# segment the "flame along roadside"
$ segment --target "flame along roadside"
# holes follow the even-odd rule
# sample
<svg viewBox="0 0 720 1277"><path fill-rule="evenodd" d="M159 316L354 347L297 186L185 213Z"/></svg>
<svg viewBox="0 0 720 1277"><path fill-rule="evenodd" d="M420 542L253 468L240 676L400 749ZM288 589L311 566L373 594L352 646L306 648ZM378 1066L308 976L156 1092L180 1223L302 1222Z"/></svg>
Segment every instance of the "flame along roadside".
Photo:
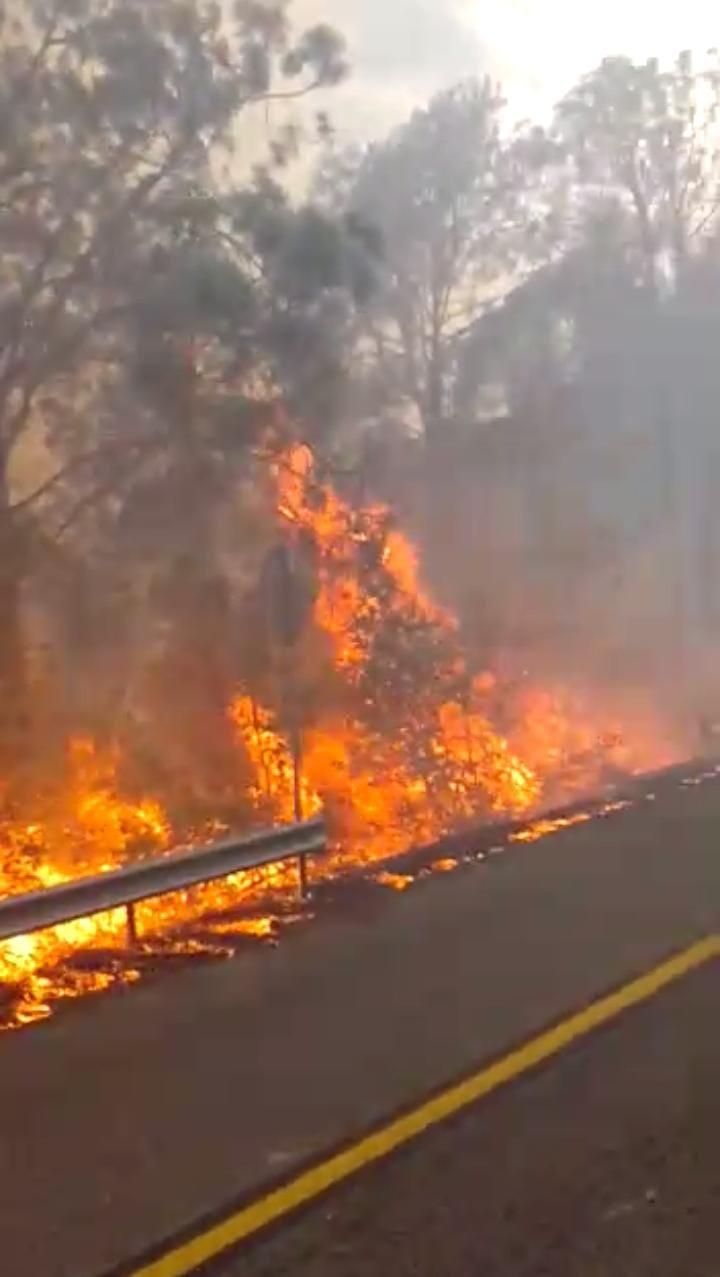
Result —
<svg viewBox="0 0 720 1277"><path fill-rule="evenodd" d="M470 673L460 640L458 620L432 598L421 583L415 548L382 506L353 507L316 474L311 450L298 444L276 462L269 496L290 537L314 547L317 594L312 608L313 661L307 677L331 682L337 696L304 732L301 802L306 817L323 807L332 814L336 844L325 870L331 876L383 861L414 846L428 844L462 824L496 815L530 815L560 796L565 800L597 787L598 768L610 766L629 775L669 763L684 752L649 715L640 722L629 716L590 708L560 688L524 687L514 730L503 733L494 723L494 702L508 690L493 672ZM57 793L37 795L28 810L0 820L0 897L23 894L120 867L139 854L159 854L180 843L213 841L224 829L176 829L160 796L122 794L122 750L79 735L68 742L66 776ZM143 961L127 962L124 912L121 908L0 943L0 1005L3 1026L17 1026L48 1016L59 1002L141 978ZM199 919L254 902L260 912L267 897L292 897L295 870L278 864L138 906L138 927L145 941L152 936L156 956L228 955L228 923L213 934L181 935ZM276 706L258 704L244 688L227 707L237 746L238 777L249 762L251 777L249 791L238 781L238 806L261 824L294 819L292 752L278 722ZM264 917L236 923L236 931L266 934L273 919ZM81 958L90 950L102 960ZM416 647L423 657L418 675Z"/></svg>

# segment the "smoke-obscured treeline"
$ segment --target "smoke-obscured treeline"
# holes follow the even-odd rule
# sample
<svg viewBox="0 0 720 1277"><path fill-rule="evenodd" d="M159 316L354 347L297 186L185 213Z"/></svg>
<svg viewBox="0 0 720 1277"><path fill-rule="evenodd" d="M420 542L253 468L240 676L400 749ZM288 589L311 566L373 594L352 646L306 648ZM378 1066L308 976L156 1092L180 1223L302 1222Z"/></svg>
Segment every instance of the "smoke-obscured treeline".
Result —
<svg viewBox="0 0 720 1277"><path fill-rule="evenodd" d="M311 111L312 94L349 74L342 36L327 25L297 32L284 0L18 0L3 6L0 62L0 794L78 729L126 738L147 779L222 792L228 701L237 682L263 681L266 654L254 583L276 531L265 481L269 461L294 438L311 443L318 463L353 500L386 500L419 538L433 588L460 616L475 660L520 678L525 670L653 693L694 716L711 705L720 602L720 450L716 441L720 336L718 74L712 61L697 71L684 54L670 69L616 58L591 71L559 106L551 127L505 128L501 92L484 80L450 88L383 141L363 150L340 151L325 111ZM298 125L276 124L275 101L304 98ZM315 175L300 199L297 166Z"/></svg>

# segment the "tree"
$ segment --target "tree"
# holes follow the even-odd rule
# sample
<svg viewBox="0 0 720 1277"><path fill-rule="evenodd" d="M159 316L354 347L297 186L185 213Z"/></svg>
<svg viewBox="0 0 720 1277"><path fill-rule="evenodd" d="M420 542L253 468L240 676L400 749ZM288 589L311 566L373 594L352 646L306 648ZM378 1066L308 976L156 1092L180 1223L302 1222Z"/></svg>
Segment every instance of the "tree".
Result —
<svg viewBox="0 0 720 1277"><path fill-rule="evenodd" d="M713 142L718 86L713 72L695 73L684 56L668 74L653 61L638 68L627 59L608 60L569 94L558 110L556 141L567 147L570 161L565 218L549 263L511 292L504 306L479 321L466 337L459 359L458 392L465 416L477 416L490 389L506 416L501 421L506 441L514 439L515 486L527 486L522 515L535 529L526 553L528 576L519 575L532 619L556 597L573 597L572 611L555 606L553 643L562 646L561 625L584 631L575 648L603 655L611 669L648 672L653 661L686 700L705 650L716 643L718 583L709 547L718 543L714 513L718 499L715 422L718 386L715 350L718 324L716 245L719 171ZM546 533L575 508L581 516L556 546ZM531 565L534 558L549 578L533 605ZM539 456L555 439L555 452L544 478ZM522 480L521 458L529 458Z"/></svg>
<svg viewBox="0 0 720 1277"><path fill-rule="evenodd" d="M639 65L624 57L607 58L566 96L556 111L557 136L570 155L580 196L583 200L613 199L627 221L634 259L647 286L658 293L680 274L699 239L717 224L720 201L720 163L717 146L720 70L716 55L701 72L694 69L690 53L681 53L670 70L662 70L655 58Z"/></svg>
<svg viewBox="0 0 720 1277"><path fill-rule="evenodd" d="M0 249L3 263L0 309L0 757L15 751L24 710L21 620L21 595L32 537L28 531L36 504L78 476L83 482L99 463L104 474L80 494L81 508L113 487L162 442L163 431L145 429L157 419L150 403L123 423L109 404L123 395L122 382L159 293L169 300L179 254L217 212L201 193L213 187L213 160L221 147L237 157L239 118L258 102L303 95L318 85L335 82L344 72L341 41L329 27L314 27L292 42L284 0L237 0L231 7L203 0L30 0L3 6L0 57ZM194 262L196 291L205 319L219 300L220 320L236 325L249 288L236 261L229 288L208 262ZM11 478L16 457L31 434L41 435L60 464L57 472L14 503ZM176 361L182 344L159 331L154 346ZM193 268L183 264L185 284Z"/></svg>
<svg viewBox="0 0 720 1277"><path fill-rule="evenodd" d="M278 393L305 438L315 445L329 439L345 408L349 378L349 365L359 317L375 290L376 251L350 217L324 211L315 205L294 206L270 174L261 171L254 185L231 196L226 205L233 237L251 253L257 267L256 296L261 297L262 317L258 330Z"/></svg>
<svg viewBox="0 0 720 1277"><path fill-rule="evenodd" d="M635 483L635 520L644 508L661 561L656 569L664 584L667 611L656 628L684 685L695 680L703 646L712 640L706 624L717 590L707 550L711 513L718 500L713 441L717 386L713 349L718 307L713 299L716 268L711 247L718 234L720 203L720 166L716 141L720 106L720 63L714 50L698 70L688 53L681 53L669 70L662 69L655 59L639 65L626 58L608 59L582 81L557 108L557 137L567 146L573 167L582 243L588 219L599 206L616 226L614 259L617 281L614 303L597 308L594 331L585 323L592 365L586 362L585 385L593 368L592 400L617 438L619 426L647 439L645 467L653 482Z"/></svg>
<svg viewBox="0 0 720 1277"><path fill-rule="evenodd" d="M381 284L364 341L365 353L374 360L374 376L381 400L413 407L428 443L438 445L455 410L453 389L456 357L461 338L522 262L532 258L534 209L528 193L527 171L546 157L541 132L504 141L500 123L502 100L488 81L461 85L439 95L386 140L359 157L342 157L334 175L325 175L324 186L331 189L366 233L376 227L382 247ZM522 246L516 233L520 221L526 222Z"/></svg>

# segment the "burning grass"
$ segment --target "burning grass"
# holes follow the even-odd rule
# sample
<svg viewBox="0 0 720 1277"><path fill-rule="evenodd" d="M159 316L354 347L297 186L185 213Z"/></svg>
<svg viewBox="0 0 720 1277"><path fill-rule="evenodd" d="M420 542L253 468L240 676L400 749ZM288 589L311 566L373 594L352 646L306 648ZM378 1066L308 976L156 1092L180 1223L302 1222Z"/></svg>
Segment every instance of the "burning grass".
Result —
<svg viewBox="0 0 720 1277"><path fill-rule="evenodd" d="M628 734L568 694L527 684L509 690L489 671L472 671L463 654L457 623L421 586L415 552L383 506L354 509L330 485L317 482L309 450L295 447L275 467L273 495L287 542L313 582L312 619L292 656L293 684L283 677L288 654L280 654L270 689L239 688L227 707L242 773L250 778L238 798L238 809L278 823L325 808L332 828L333 849L321 872L333 876L384 860L468 822L527 813L595 787L610 774L644 769L671 761L673 751L656 730ZM128 953L124 910L117 910L0 943L0 990L4 990L5 1022L13 1025L44 1017L57 1002L139 979L145 969L162 960L226 955L249 936L269 940L292 914L296 870L281 864L143 903L136 912L143 944ZM160 796L126 794L121 778L121 751L80 735L69 742L63 781L0 816L0 898L40 889L83 875L107 871L142 855L159 855L182 840L217 837L218 826L190 830L177 824ZM302 722L302 761L299 786L294 785L294 758L283 722ZM530 841L552 831L538 820L515 840ZM377 880L399 889L408 885L401 875L384 873Z"/></svg>

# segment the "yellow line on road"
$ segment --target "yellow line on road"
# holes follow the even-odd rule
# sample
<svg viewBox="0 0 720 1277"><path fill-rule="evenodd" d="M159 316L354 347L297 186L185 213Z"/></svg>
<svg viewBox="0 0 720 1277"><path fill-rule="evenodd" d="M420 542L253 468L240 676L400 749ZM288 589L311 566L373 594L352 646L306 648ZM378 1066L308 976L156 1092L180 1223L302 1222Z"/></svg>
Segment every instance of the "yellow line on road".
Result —
<svg viewBox="0 0 720 1277"><path fill-rule="evenodd" d="M675 981L714 958L720 957L720 936L711 936L702 940L610 994L594 1002L502 1058L394 1120L349 1147L301 1173L287 1183L232 1213L194 1238L167 1250L165 1255L137 1269L131 1277L188 1277L196 1268L344 1180L362 1168L376 1162L427 1130L546 1060L626 1010L644 1002Z"/></svg>

